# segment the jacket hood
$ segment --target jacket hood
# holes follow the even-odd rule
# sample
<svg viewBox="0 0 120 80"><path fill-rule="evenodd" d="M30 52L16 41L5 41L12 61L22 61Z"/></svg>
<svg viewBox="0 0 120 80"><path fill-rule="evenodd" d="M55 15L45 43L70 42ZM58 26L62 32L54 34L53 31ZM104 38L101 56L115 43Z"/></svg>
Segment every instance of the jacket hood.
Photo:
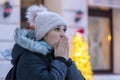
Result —
<svg viewBox="0 0 120 80"><path fill-rule="evenodd" d="M42 41L38 41L35 39L35 35L34 30L20 29L17 28L15 31L14 39L16 43L13 48L14 49L7 49L1 52L4 57L9 60L12 60L13 64L15 62L17 58L22 54L20 53L24 53L22 52L26 50L24 49L30 50L28 51L37 52L35 53L40 54L47 55L52 49L45 41L41 40Z"/></svg>
<svg viewBox="0 0 120 80"><path fill-rule="evenodd" d="M39 41L35 40L35 34L34 30L20 29L16 29L14 38L16 43L23 47L24 48L34 52L41 53L44 55L46 55L52 48L44 41L43 40Z"/></svg>

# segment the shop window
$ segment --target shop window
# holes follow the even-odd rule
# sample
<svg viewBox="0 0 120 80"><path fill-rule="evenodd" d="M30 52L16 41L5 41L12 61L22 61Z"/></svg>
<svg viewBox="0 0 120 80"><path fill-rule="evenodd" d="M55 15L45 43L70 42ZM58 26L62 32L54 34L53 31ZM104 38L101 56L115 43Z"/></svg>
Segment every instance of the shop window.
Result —
<svg viewBox="0 0 120 80"><path fill-rule="evenodd" d="M112 52L113 48L112 43L113 42L112 37L113 39L112 30L112 11L111 9L93 8L89 8L89 27L88 25L89 33L89 51L91 58L92 70L93 68L94 73L112 73L113 71L113 50Z"/></svg>

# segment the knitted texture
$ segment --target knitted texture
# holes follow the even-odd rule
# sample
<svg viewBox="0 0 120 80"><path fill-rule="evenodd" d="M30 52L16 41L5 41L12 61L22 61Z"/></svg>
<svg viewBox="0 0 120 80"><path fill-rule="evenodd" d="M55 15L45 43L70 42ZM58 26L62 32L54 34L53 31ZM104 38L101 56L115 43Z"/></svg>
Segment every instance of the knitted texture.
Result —
<svg viewBox="0 0 120 80"><path fill-rule="evenodd" d="M62 17L56 13L55 12L47 11L47 9L42 6L32 5L34 6L32 6L28 8L26 16L28 20L28 22L33 23L35 26L35 34L36 40L41 40L45 35L47 33L53 28L58 26L59 25L67 27L65 26L67 26L66 23Z"/></svg>

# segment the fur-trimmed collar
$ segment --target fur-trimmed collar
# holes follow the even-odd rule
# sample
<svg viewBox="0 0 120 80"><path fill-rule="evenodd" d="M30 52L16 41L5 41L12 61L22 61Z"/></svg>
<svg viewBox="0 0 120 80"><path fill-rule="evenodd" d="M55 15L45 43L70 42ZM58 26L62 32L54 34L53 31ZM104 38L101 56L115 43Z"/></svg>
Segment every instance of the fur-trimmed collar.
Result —
<svg viewBox="0 0 120 80"><path fill-rule="evenodd" d="M29 50L34 52L41 53L44 55L46 55L52 48L44 41L36 41L35 39L35 35L34 30L19 29L16 29L14 38L16 43L23 47L24 48L28 49Z"/></svg>

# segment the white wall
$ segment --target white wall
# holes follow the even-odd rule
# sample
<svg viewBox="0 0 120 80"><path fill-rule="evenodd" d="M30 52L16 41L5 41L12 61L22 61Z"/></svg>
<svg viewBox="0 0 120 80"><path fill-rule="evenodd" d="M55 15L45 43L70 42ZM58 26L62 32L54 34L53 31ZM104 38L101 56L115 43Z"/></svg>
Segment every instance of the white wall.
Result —
<svg viewBox="0 0 120 80"><path fill-rule="evenodd" d="M108 75L110 74L106 75L108 74L104 74L102 75L93 75L93 80L120 80L120 75Z"/></svg>
<svg viewBox="0 0 120 80"><path fill-rule="evenodd" d="M113 48L114 53L113 51L114 59L114 73L119 73L120 75L120 9L113 9L113 39L114 43L113 41L114 46L113 44L114 50Z"/></svg>
<svg viewBox="0 0 120 80"><path fill-rule="evenodd" d="M44 3L44 5L48 8L48 10L56 12L60 14L61 16L62 14L62 1L64 0L44 0L45 5Z"/></svg>
<svg viewBox="0 0 120 80"><path fill-rule="evenodd" d="M20 0L7 0L10 1L11 5L13 6L13 10L11 14L8 18L4 18L3 15L3 11L4 7L3 5L5 1L8 1L6 0L0 0L0 51L7 49L12 48L14 44L14 40L13 35L14 37L14 29L15 31L16 27L20 27ZM4 78L11 67L12 66L10 62L11 61L6 60L1 54L0 52L0 80L5 80L1 78Z"/></svg>

